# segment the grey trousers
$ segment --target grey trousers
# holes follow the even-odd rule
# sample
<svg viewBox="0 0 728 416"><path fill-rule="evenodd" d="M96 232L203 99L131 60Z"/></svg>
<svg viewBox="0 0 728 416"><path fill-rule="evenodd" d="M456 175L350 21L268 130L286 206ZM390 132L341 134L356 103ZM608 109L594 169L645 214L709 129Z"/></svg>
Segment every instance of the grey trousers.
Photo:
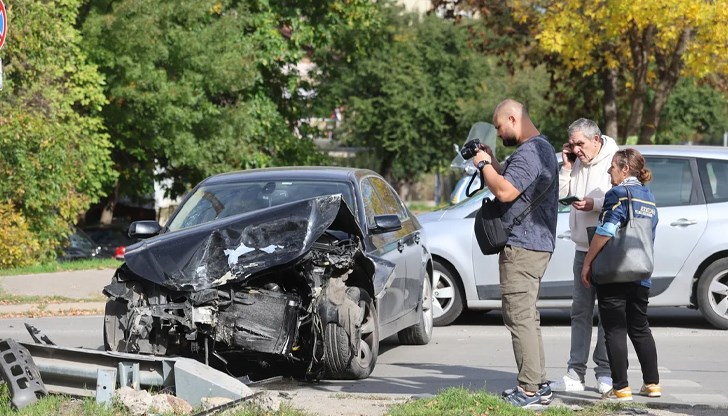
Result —
<svg viewBox="0 0 728 416"><path fill-rule="evenodd" d="M580 377L580 381L584 382L591 343L593 324L593 316L596 297L595 287L585 288L581 282L581 272L586 253L577 250L574 257L573 268L574 281L573 290L573 300L571 310L571 340L570 355L568 363L568 370L572 370ZM597 340L592 359L596 365L595 370L596 377L612 377L605 342L604 330L600 318L598 326Z"/></svg>
<svg viewBox="0 0 728 416"><path fill-rule="evenodd" d="M540 383L546 382L545 359L540 324L540 315L536 307L540 286L540 282L550 259L552 253L534 251L516 247L507 246L499 256L500 287L502 298L502 310L505 327L511 332L513 349L518 371L518 384L528 392L536 392Z"/></svg>

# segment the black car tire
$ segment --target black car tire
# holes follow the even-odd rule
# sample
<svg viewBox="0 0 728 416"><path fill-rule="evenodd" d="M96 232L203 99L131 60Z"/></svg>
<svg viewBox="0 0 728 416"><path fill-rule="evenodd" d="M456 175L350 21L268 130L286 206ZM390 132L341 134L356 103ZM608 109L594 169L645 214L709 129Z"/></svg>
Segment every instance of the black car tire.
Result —
<svg viewBox="0 0 728 416"><path fill-rule="evenodd" d="M708 322L717 328L722 329L728 329L728 315L724 312L716 311L717 306L722 303L728 302L728 296L724 293L718 293L711 291L711 285L718 283L725 286L728 285L728 258L724 258L713 262L710 266L705 269L700 278L697 289L698 305L702 314Z"/></svg>
<svg viewBox="0 0 728 416"><path fill-rule="evenodd" d="M447 298L446 302L440 304L443 310L443 314L439 316L434 316L434 326L445 326L449 325L457 319L463 311L464 307L464 293L460 279L457 273L453 271L450 267L435 260L433 266L435 275L433 281L436 285L433 289L433 302L440 302L440 298L436 294L438 290L447 289L452 289L452 297Z"/></svg>
<svg viewBox="0 0 728 416"><path fill-rule="evenodd" d="M125 329L122 324L120 318L128 314L129 311L127 302L112 300L108 300L105 307L103 331L104 346L106 351L127 352L126 348Z"/></svg>
<svg viewBox="0 0 728 416"><path fill-rule="evenodd" d="M324 363L328 377L334 379L366 379L374 369L378 355L379 341L378 315L373 301L363 294L362 301L366 306L364 316L356 336L360 343L358 347L359 352L357 355L350 343L349 335L341 326L334 322L328 323L325 329L324 338Z"/></svg>
<svg viewBox="0 0 728 416"><path fill-rule="evenodd" d="M398 336L399 342L404 345L425 345L429 343L432 337L433 324L432 297L432 290L431 277L427 276L423 280L423 284L417 310L419 317L417 324L399 331Z"/></svg>

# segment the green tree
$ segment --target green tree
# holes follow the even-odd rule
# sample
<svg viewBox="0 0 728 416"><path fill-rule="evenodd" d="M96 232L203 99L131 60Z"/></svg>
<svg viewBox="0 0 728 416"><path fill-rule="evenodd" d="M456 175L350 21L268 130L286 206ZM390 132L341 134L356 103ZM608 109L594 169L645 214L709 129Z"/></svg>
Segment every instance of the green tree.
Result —
<svg viewBox="0 0 728 416"><path fill-rule="evenodd" d="M709 85L697 82L689 77L679 81L667 102L662 114L662 119L656 135L656 142L662 144L678 144L682 143L707 144L722 144L723 134L728 128L728 102L724 94Z"/></svg>
<svg viewBox="0 0 728 416"><path fill-rule="evenodd" d="M675 2L652 0L637 2L629 0L608 0L589 2L578 0L567 0L558 2L548 2L543 6L541 1L513 3L514 14L521 20L531 22L534 36L545 51L560 56L564 65L585 75L600 74L604 81L604 103L607 126L617 125L617 91L621 86L629 92L627 98L629 114L623 126L625 136L639 135L639 143L650 143L660 123L662 110L679 79L684 76L702 78L712 73L728 73L728 30L725 23L728 18L728 0L707 1L701 0L686 0Z"/></svg>
<svg viewBox="0 0 728 416"><path fill-rule="evenodd" d="M88 0L82 25L88 51L107 78L106 93L110 102L102 111L115 147L113 159L120 176L117 190L125 195L142 196L151 192L152 179L172 179L171 194L178 195L206 176L225 171L279 165L326 163L325 159L308 137L295 134L310 111L310 82L296 67L312 49L335 48L342 42L354 50L367 38L353 36L363 26L376 23L369 12L376 5L366 0L338 0L330 2L230 0L204 3L192 0L158 3L145 0ZM114 210L112 197L107 205L107 212Z"/></svg>
<svg viewBox="0 0 728 416"><path fill-rule="evenodd" d="M109 157L110 145L97 113L105 101L101 88L102 78L79 47L80 35L74 27L80 1L69 0L58 2L29 0L8 5L8 21L12 24L2 52L5 85L0 94L0 178L0 201L9 201L13 211L20 213L35 240L40 243L39 257L51 257L69 232L69 225L103 194L103 187L114 179ZM0 230L0 239L5 238L5 230Z"/></svg>
<svg viewBox="0 0 728 416"><path fill-rule="evenodd" d="M551 77L551 85L547 96L554 106L549 116L559 118L565 127L574 117L573 112L577 108L580 115L599 121L605 132L613 137L639 135L641 143L648 142L665 119L663 110L673 89L681 77L708 78L726 91L728 32L725 25L728 7L726 0L711 2L692 0L682 2L609 0L586 2L575 0L560 1L538 0L507 2L492 0L436 0L433 6L453 17L474 14L482 25L471 34L485 54L495 56L513 74L532 66L545 65Z"/></svg>
<svg viewBox="0 0 728 416"><path fill-rule="evenodd" d="M461 144L474 120L466 120L465 103L477 95L485 62L469 45L467 27L434 17L427 17L421 20L414 14L400 14L400 8L384 7L386 22L371 50L365 56L346 62L334 62L331 66L323 65L324 79L322 94L341 104L345 111L345 121L340 135L343 142L367 148L379 165L372 167L392 183L399 186L400 195L407 199L409 186L423 173L432 172L453 158L452 141Z"/></svg>

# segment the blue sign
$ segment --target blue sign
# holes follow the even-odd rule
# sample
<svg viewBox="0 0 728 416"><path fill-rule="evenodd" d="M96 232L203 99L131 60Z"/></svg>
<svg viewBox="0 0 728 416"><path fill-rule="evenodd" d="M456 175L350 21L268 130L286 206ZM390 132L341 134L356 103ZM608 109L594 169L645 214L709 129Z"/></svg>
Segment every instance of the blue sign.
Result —
<svg viewBox="0 0 728 416"><path fill-rule="evenodd" d="M6 25L7 19L6 10L2 0L0 0L0 50L4 44L5 38L6 37L7 23Z"/></svg>

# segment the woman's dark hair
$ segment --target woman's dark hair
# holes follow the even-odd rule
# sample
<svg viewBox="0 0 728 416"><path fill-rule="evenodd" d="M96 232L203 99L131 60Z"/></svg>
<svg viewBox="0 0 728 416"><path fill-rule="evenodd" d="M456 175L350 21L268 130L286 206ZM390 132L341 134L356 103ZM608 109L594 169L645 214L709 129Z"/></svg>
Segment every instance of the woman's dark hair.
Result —
<svg viewBox="0 0 728 416"><path fill-rule="evenodd" d="M652 180L652 175L651 170L645 167L645 160L641 153L634 149L629 148L620 150L615 153L615 157L620 167L629 166L629 175L636 177L643 185Z"/></svg>

